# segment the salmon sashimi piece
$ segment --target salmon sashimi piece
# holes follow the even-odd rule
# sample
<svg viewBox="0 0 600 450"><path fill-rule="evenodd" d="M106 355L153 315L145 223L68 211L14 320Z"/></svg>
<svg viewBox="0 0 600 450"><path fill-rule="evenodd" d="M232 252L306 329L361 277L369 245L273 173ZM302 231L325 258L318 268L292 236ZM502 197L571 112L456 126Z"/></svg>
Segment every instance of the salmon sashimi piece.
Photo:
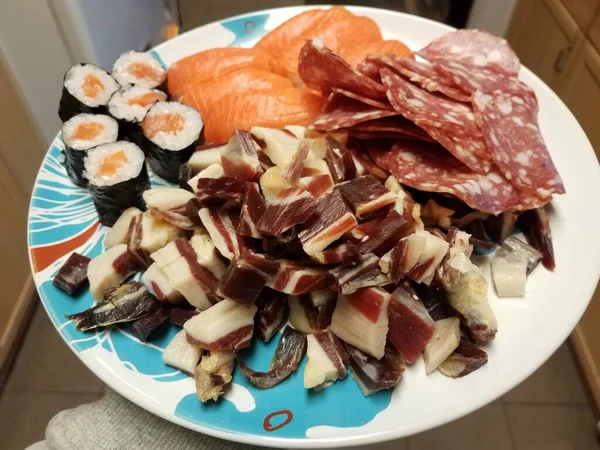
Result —
<svg viewBox="0 0 600 450"><path fill-rule="evenodd" d="M321 97L312 93L305 89L289 88L276 90L255 90L243 95L231 94L223 98L215 104L205 119L205 137L208 142L227 142L235 129L249 130L254 126L259 126L275 128L282 128L286 125L309 125L319 113L321 104Z"/></svg>
<svg viewBox="0 0 600 450"><path fill-rule="evenodd" d="M316 30L315 37L321 40L326 47L341 55L346 51L354 48L357 46L364 46L376 42L382 41L383 37L378 26L372 19L362 16L353 16L331 23L323 24L323 26Z"/></svg>
<svg viewBox="0 0 600 450"><path fill-rule="evenodd" d="M166 113L162 114L157 114L150 116L146 116L142 123L142 129L145 136L151 139L160 132L177 133L183 130L185 123L185 119L180 113Z"/></svg>
<svg viewBox="0 0 600 450"><path fill-rule="evenodd" d="M90 73L85 77L84 82L82 86L84 93L87 97L95 98L98 94L104 91L105 87L101 80L95 75Z"/></svg>
<svg viewBox="0 0 600 450"><path fill-rule="evenodd" d="M362 44L364 45L359 44L353 47L348 47L342 50L340 54L346 62L353 66L356 66L370 54L392 54L408 58L414 59L414 53L404 44L397 40L380 40Z"/></svg>
<svg viewBox="0 0 600 450"><path fill-rule="evenodd" d="M250 69L233 72L218 78L203 83L199 83L192 86L179 99L180 102L191 106L201 113L202 117L206 117L214 106L223 98L231 94L246 95L253 90L266 90L271 89L275 90L294 87L292 83L289 79L271 72L267 72L259 69L250 68Z"/></svg>
<svg viewBox="0 0 600 450"><path fill-rule="evenodd" d="M97 172L97 176L102 177L109 177L113 175L128 161L126 155L124 151L120 151L111 154L102 159Z"/></svg>
<svg viewBox="0 0 600 450"><path fill-rule="evenodd" d="M86 123L81 123L74 132L71 137L73 139L86 140L90 140L95 138L103 131L105 127L102 123L94 122L90 122Z"/></svg>
<svg viewBox="0 0 600 450"><path fill-rule="evenodd" d="M139 96L131 98L127 100L128 105L138 105L144 107L151 105L159 101L164 101L168 98L163 92L157 91L151 91Z"/></svg>
<svg viewBox="0 0 600 450"><path fill-rule="evenodd" d="M185 93L191 85L221 77L230 72L253 68L271 72L273 63L271 56L264 50L229 47L211 49L194 54L176 62L168 69L168 90L172 98L177 99Z"/></svg>
<svg viewBox="0 0 600 450"><path fill-rule="evenodd" d="M319 9L306 11L291 18L261 38L254 48L261 49L269 53L276 62L274 67L276 72L293 79L293 74L297 72L298 54L307 39L315 38L323 35L328 26L355 16L349 11L342 7L333 7L325 10Z"/></svg>

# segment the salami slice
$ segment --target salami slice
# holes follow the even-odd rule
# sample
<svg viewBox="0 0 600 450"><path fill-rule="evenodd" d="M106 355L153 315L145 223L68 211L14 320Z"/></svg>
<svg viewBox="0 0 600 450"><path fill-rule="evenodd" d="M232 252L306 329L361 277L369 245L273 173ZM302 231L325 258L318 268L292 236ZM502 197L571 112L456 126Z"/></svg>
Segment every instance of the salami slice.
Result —
<svg viewBox="0 0 600 450"><path fill-rule="evenodd" d="M383 101L374 100L352 92L343 89L332 87L332 93L336 93L343 96L356 100L366 104L380 109L384 109L391 110L393 109L387 100Z"/></svg>
<svg viewBox="0 0 600 450"><path fill-rule="evenodd" d="M321 131L331 131L351 127L359 123L380 118L398 115L397 111L389 110L383 110L345 97L336 102L335 106L325 112L320 113L309 128Z"/></svg>
<svg viewBox="0 0 600 450"><path fill-rule="evenodd" d="M471 106L451 99L435 95L420 88L407 81L389 68L381 68L382 83L385 86L388 98L394 109L410 120L421 126L423 125L442 129L455 134L473 136L481 136L481 132L476 123Z"/></svg>
<svg viewBox="0 0 600 450"><path fill-rule="evenodd" d="M390 153L393 145L393 141L382 139L377 140L373 140L369 141L364 144L363 148L370 156L374 163L384 170L388 171L390 170L390 166L389 162L391 153Z"/></svg>
<svg viewBox="0 0 600 450"><path fill-rule="evenodd" d="M375 99L386 99L385 90L381 84L364 75L344 61L341 57L325 47L319 39L307 41L300 51L298 69L299 76L309 88L320 90L328 93L334 86L354 93L363 96Z"/></svg>
<svg viewBox="0 0 600 450"><path fill-rule="evenodd" d="M533 195L530 193L521 192L520 197L516 204L512 206L511 211L523 211L541 208L552 200L551 196L544 197Z"/></svg>
<svg viewBox="0 0 600 450"><path fill-rule="evenodd" d="M369 56L366 61L371 61L375 65L378 60L382 65L391 67L414 84L429 92L438 92L452 99L462 102L470 103L471 99L471 92L466 92L455 86L451 78L436 70L431 64L417 61L413 59L405 58L395 55Z"/></svg>
<svg viewBox="0 0 600 450"><path fill-rule="evenodd" d="M387 158L387 163L392 174L403 184L424 191L452 194L464 202L469 206L480 211L498 214L508 210L518 201L519 197L517 190L495 169L490 170L487 174L481 174L474 172L435 145L406 141L395 143Z"/></svg>
<svg viewBox="0 0 600 450"><path fill-rule="evenodd" d="M479 30L457 30L446 34L434 40L424 48L416 53L431 62L442 60L455 61L500 72L514 75L518 73L520 68L520 61L507 42L501 38Z"/></svg>
<svg viewBox="0 0 600 450"><path fill-rule="evenodd" d="M368 77L378 82L381 82L381 79L379 71L386 65L379 59L380 55L370 55L357 65L357 70Z"/></svg>
<svg viewBox="0 0 600 450"><path fill-rule="evenodd" d="M526 101L520 96L510 92L501 92L489 94L475 92L473 96L473 103L476 115L492 158L506 178L515 186L522 190L533 192L542 197L548 197L551 193L561 194L565 192L565 188L546 147L537 122L537 107Z"/></svg>
<svg viewBox="0 0 600 450"><path fill-rule="evenodd" d="M417 126L412 122L401 116L389 117L371 120L359 123L350 128L352 132L364 132L376 134L377 133L386 133L406 136L425 141L433 142L434 140L421 128Z"/></svg>

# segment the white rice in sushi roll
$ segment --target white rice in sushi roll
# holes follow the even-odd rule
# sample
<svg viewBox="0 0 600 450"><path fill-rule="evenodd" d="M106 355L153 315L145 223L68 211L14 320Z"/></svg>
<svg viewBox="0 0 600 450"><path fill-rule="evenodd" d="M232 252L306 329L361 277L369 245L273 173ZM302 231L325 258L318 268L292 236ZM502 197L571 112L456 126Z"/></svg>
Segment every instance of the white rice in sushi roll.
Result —
<svg viewBox="0 0 600 450"><path fill-rule="evenodd" d="M156 102L148 112L142 124L142 129L146 138L162 149L174 151L178 151L186 148L198 140L203 128L203 122L201 116L194 108L175 102Z"/></svg>
<svg viewBox="0 0 600 450"><path fill-rule="evenodd" d="M106 105L111 97L120 87L113 77L101 68L97 66L89 64L79 64L70 68L65 77L64 86L71 95L87 106L92 107L96 107Z"/></svg>
<svg viewBox="0 0 600 450"><path fill-rule="evenodd" d="M159 87L166 79L167 73L161 64L152 54L145 52L128 51L119 56L114 64L112 74L115 78L122 86L135 85L151 88Z"/></svg>
<svg viewBox="0 0 600 450"><path fill-rule="evenodd" d="M85 159L85 175L91 185L98 186L111 186L137 177L143 169L145 162L145 156L141 149L135 144L127 141L118 141L113 143L104 144L89 150Z"/></svg>
<svg viewBox="0 0 600 450"><path fill-rule="evenodd" d="M141 86L130 86L132 87L120 90L113 95L108 104L108 108L111 115L118 119L133 123L140 123L144 118L149 110L156 101L164 101L167 97L165 93L156 89L152 89Z"/></svg>
<svg viewBox="0 0 600 450"><path fill-rule="evenodd" d="M62 130L62 138L66 146L75 150L86 150L99 145L114 142L117 140L119 130L117 121L110 116L99 114L78 114L64 123Z"/></svg>

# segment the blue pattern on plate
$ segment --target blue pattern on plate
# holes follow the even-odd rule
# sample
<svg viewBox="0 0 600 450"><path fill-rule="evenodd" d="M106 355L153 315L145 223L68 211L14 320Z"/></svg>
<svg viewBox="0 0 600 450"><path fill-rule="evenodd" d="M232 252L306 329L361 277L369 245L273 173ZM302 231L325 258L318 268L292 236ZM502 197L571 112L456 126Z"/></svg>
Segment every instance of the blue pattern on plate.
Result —
<svg viewBox="0 0 600 450"><path fill-rule="evenodd" d="M261 37L266 33L264 26L269 17L269 14L258 14L256 15L233 19L221 22L221 25L235 34L235 39L228 45L232 47L242 46L246 43Z"/></svg>

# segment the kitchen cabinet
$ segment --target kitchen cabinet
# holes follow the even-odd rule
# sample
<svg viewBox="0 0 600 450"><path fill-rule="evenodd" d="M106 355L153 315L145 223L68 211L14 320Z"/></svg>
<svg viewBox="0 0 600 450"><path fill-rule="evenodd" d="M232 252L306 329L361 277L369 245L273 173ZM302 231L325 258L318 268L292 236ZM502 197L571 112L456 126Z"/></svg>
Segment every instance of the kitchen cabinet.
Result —
<svg viewBox="0 0 600 450"><path fill-rule="evenodd" d="M589 34L589 39L592 44L596 49L600 51L600 9L590 29Z"/></svg>
<svg viewBox="0 0 600 450"><path fill-rule="evenodd" d="M594 17L600 6L600 0L561 0L564 6L579 25L583 32L587 32L594 19Z"/></svg>

